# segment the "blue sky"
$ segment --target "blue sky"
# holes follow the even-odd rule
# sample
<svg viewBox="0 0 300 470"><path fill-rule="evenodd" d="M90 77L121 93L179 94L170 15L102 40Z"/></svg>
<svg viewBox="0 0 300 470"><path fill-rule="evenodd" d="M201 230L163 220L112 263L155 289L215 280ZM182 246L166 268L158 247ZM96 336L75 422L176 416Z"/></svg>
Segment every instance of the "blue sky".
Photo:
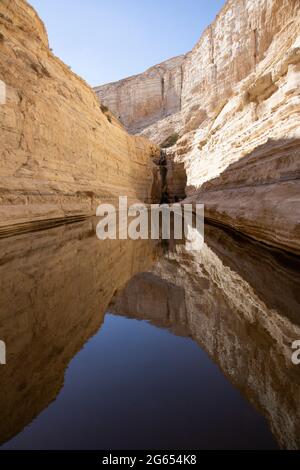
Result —
<svg viewBox="0 0 300 470"><path fill-rule="evenodd" d="M182 54L190 50L196 43L205 27L210 24L224 4L226 0L29 0L30 4L35 8L47 27L50 45L54 52L59 57L90 84L94 86L113 81L138 73L142 72L151 66L174 56Z"/></svg>

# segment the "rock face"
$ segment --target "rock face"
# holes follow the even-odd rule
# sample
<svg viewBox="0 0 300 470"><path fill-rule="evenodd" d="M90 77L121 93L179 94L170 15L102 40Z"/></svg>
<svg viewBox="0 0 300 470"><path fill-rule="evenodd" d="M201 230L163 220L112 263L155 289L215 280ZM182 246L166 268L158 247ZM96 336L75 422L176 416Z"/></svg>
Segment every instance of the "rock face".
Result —
<svg viewBox="0 0 300 470"><path fill-rule="evenodd" d="M5 83L0 80L0 105L4 105L6 101L6 88Z"/></svg>
<svg viewBox="0 0 300 470"><path fill-rule="evenodd" d="M157 144L176 131L181 135L173 150L174 162L183 162L187 176L187 192L192 201L205 202L207 218L242 231L261 241L300 254L300 187L299 183L300 93L300 4L298 0L228 0L212 25L208 27L193 50L184 57L182 65L182 84L179 110L172 115L148 124L141 133ZM120 83L114 85L115 95L110 88L110 100L115 99L115 108L119 105ZM128 113L134 118L134 109L127 109ZM151 101L151 97L144 103L145 109ZM143 74L138 79L143 82Z"/></svg>
<svg viewBox="0 0 300 470"><path fill-rule="evenodd" d="M160 195L155 195L155 188L159 187L156 180L160 173L152 161L158 150L144 138L129 136L120 123L102 107L102 111L96 96L87 84L77 76L49 50L47 35L44 26L32 8L23 0L0 0L0 78L6 85L6 102L0 106L0 231L4 234L13 233L35 223L48 225L60 220L95 214L96 205L102 201L114 201L118 195L126 195L132 200L152 201L160 199Z"/></svg>
<svg viewBox="0 0 300 470"><path fill-rule="evenodd" d="M173 152L168 150L161 150L160 160L154 160L160 165L162 200L166 203L172 203L177 202L184 199L186 195L185 191L186 185L186 175L183 163L176 163Z"/></svg>
<svg viewBox="0 0 300 470"><path fill-rule="evenodd" d="M183 72L182 65L184 61L184 56L178 56L151 68L142 74L130 77L126 79L95 88L95 90L99 98L121 121L131 133L137 133L155 122L180 111L181 107L181 94L183 82Z"/></svg>

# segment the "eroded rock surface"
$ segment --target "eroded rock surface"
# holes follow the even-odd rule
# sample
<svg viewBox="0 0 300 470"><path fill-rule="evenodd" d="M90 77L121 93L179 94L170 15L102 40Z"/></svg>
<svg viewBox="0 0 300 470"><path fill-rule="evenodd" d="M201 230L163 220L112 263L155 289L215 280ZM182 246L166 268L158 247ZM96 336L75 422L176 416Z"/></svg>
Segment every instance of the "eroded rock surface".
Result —
<svg viewBox="0 0 300 470"><path fill-rule="evenodd" d="M144 138L129 136L122 126L109 112L101 110L97 97L91 88L52 53L49 48L46 30L33 9L23 0L0 0L0 78L6 85L6 103L0 106L0 229L5 234L24 229L24 224L32 227L35 222L51 225L53 221L95 214L95 209L99 202L115 200L119 195L126 195L130 199L150 202L154 199L159 200L160 196L153 191L153 187L160 187L154 182L159 173L152 160L158 149Z"/></svg>
<svg viewBox="0 0 300 470"><path fill-rule="evenodd" d="M264 242L300 254L300 206L299 165L300 93L300 4L298 0L228 0L213 23L205 31L193 50L184 57L182 65L182 82L180 106L171 116L159 116L156 122L146 122L142 134L159 144L176 131L181 136L173 150L175 161L184 163L187 179L186 191L193 202L205 202L207 218L228 225ZM110 88L109 96L118 112L120 94L123 84L119 82ZM146 113L152 98L148 92L147 99L141 102ZM126 111L131 114L134 128L134 107ZM138 81L143 82L143 74Z"/></svg>
<svg viewBox="0 0 300 470"><path fill-rule="evenodd" d="M183 82L183 72L182 65L184 61L184 56L178 56L151 68L142 74L130 77L120 81L101 86L94 88L99 98L121 121L131 133L137 133L155 122L180 111L181 107L181 94Z"/></svg>

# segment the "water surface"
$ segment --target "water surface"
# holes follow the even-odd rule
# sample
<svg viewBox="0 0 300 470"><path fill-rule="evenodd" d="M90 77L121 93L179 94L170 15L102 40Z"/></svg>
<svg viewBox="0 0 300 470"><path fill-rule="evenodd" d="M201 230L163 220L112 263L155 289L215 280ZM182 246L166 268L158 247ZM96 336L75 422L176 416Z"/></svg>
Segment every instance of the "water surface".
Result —
<svg viewBox="0 0 300 470"><path fill-rule="evenodd" d="M7 365L0 367L0 410L1 414L0 437L3 449L264 449L299 447L299 368L291 363L291 342L300 338L299 303L299 260L273 251L215 227L206 227L206 245L201 252L187 252L183 243L174 246L148 241L99 241L95 238L93 221L81 223L0 241L1 268L0 337L7 343Z"/></svg>

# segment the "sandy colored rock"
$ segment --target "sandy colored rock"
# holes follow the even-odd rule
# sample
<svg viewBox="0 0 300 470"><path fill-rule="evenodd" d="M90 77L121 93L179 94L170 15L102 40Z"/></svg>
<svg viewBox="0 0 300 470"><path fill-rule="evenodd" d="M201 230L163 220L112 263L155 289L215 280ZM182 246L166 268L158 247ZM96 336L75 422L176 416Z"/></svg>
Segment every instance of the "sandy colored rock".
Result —
<svg viewBox="0 0 300 470"><path fill-rule="evenodd" d="M4 105L6 102L6 88L5 83L0 80L0 105Z"/></svg>
<svg viewBox="0 0 300 470"><path fill-rule="evenodd" d="M48 223L54 220L95 214L96 205L102 201L113 201L120 195L127 195L130 200L140 200L149 202L155 198L152 188L159 170L152 164L152 158L157 152L157 148L144 138L129 136L122 126L110 113L102 112L97 98L93 90L50 51L46 30L33 9L23 0L2 0L0 4L0 78L6 85L7 98L5 104L0 106L0 226L5 229L12 226L18 231L22 224L31 224L37 221Z"/></svg>
<svg viewBox="0 0 300 470"><path fill-rule="evenodd" d="M300 195L299 176L300 168L299 147L300 131L300 4L298 0L228 0L213 23L207 28L193 50L185 56L181 65L183 72L180 110L145 127L142 133L158 144L174 132L179 132L181 138L173 149L175 161L184 163L187 179L187 193L193 201L205 202L207 218L239 230L261 241L300 254ZM135 113L133 109L128 110L134 120ZM121 82L114 87L120 93Z"/></svg>
<svg viewBox="0 0 300 470"><path fill-rule="evenodd" d="M184 60L184 56L178 56L151 68L142 74L130 77L123 80L94 88L99 98L121 121L130 133L137 133L141 131L146 127L162 119L179 111L181 107L182 72L182 65Z"/></svg>

